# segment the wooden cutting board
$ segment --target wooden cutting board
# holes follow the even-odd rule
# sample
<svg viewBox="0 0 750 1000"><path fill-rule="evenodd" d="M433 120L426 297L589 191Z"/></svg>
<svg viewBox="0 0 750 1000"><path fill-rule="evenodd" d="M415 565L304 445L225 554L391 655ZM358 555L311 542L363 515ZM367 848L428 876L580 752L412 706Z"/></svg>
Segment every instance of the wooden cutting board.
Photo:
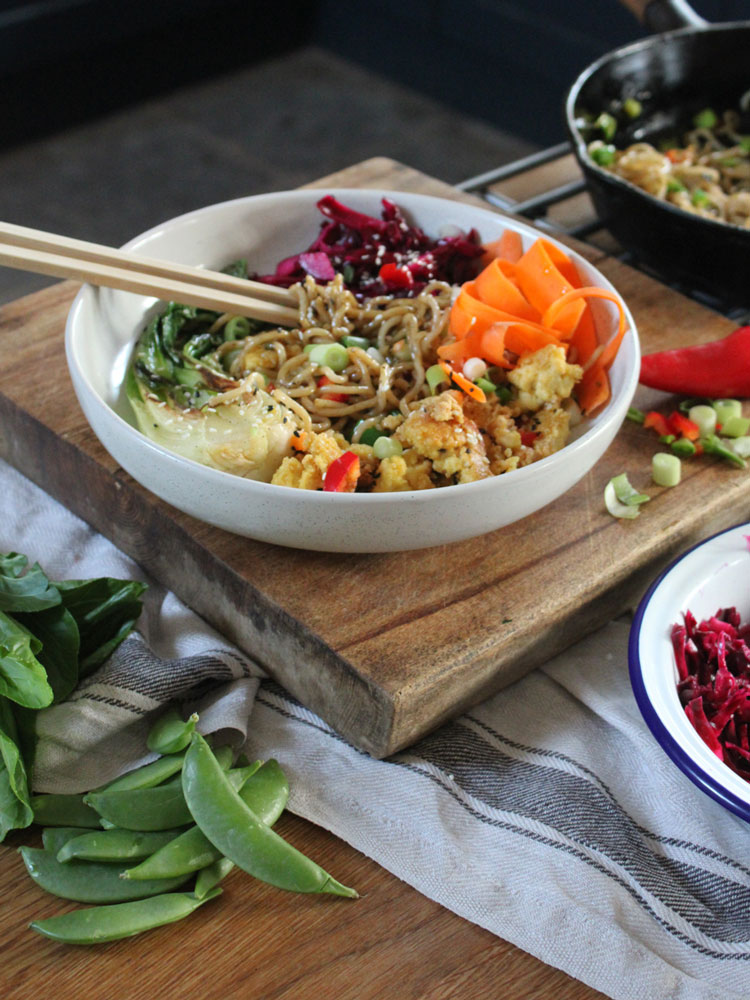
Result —
<svg viewBox="0 0 750 1000"><path fill-rule="evenodd" d="M63 331L75 286L64 282L0 309L0 455L111 540L231 640L258 660L278 681L353 744L379 758L408 745L433 728L517 678L631 605L657 570L673 554L714 531L750 517L750 474L705 458L685 463L680 489L659 491L650 485L650 460L656 438L627 422L602 460L582 482L553 504L518 523L481 538L418 552L360 556L304 552L253 542L204 525L168 506L135 483L100 446L77 405L64 362ZM722 336L734 325L599 251L568 241L597 264L624 297L635 316L644 351ZM321 180L314 187L375 187L474 199L396 162L378 157ZM629 522L614 521L603 508L603 489L610 476L627 471L634 486L655 494L639 518ZM635 403L650 406L656 396L643 393Z"/></svg>

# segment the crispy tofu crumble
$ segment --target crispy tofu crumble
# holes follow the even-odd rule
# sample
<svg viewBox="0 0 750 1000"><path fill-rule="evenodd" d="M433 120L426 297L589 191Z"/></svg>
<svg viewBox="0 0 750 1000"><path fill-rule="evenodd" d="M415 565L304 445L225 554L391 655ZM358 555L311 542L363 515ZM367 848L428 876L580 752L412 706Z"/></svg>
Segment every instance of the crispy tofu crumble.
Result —
<svg viewBox="0 0 750 1000"><path fill-rule="evenodd" d="M371 445L349 442L340 434L331 430L312 435L308 450L285 457L272 479L273 484L316 490L323 489L327 467L348 449L360 458L359 492L392 492L429 489L490 478L528 465L565 447L570 431L569 401L575 386L583 374L580 366L568 363L563 347L551 344L525 357L506 375L511 398L504 403L494 394L481 403L458 390L450 389L422 400L406 417L399 413L386 416L381 423L402 452L378 460Z"/></svg>

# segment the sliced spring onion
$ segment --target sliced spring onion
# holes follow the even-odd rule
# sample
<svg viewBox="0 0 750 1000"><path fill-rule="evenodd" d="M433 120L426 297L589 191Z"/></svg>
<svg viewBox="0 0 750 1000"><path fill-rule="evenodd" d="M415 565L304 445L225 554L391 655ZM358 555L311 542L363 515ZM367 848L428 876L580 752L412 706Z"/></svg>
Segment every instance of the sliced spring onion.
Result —
<svg viewBox="0 0 750 1000"><path fill-rule="evenodd" d="M652 478L655 484L664 487L673 487L679 484L681 477L681 462L677 455L668 453L657 453L653 456L652 463Z"/></svg>
<svg viewBox="0 0 750 1000"><path fill-rule="evenodd" d="M387 436L379 436L373 445L373 452L376 458L380 460L401 455L403 451L402 445L396 440Z"/></svg>
<svg viewBox="0 0 750 1000"><path fill-rule="evenodd" d="M483 377L480 377L475 380L475 384L486 393L495 393L499 387L493 382L487 378Z"/></svg>
<svg viewBox="0 0 750 1000"><path fill-rule="evenodd" d="M721 432L723 436L731 438L738 438L747 435L750 428L750 418L739 416L730 416L721 426Z"/></svg>
<svg viewBox="0 0 750 1000"><path fill-rule="evenodd" d="M640 424L643 424L645 419L645 413L641 410L631 406L628 410L626 415L627 419Z"/></svg>
<svg viewBox="0 0 750 1000"><path fill-rule="evenodd" d="M631 119L637 118L642 113L642 105L640 101L632 97L626 99L623 103L623 111Z"/></svg>
<svg viewBox="0 0 750 1000"><path fill-rule="evenodd" d="M361 348L362 350L366 350L372 346L371 342L368 338L352 335L342 336L340 342L348 348Z"/></svg>
<svg viewBox="0 0 750 1000"><path fill-rule="evenodd" d="M739 458L746 459L750 458L750 436L740 436L728 442L728 446Z"/></svg>
<svg viewBox="0 0 750 1000"><path fill-rule="evenodd" d="M712 406L700 404L690 407L688 414L688 418L698 426L701 437L715 432L717 420L716 410Z"/></svg>
<svg viewBox="0 0 750 1000"><path fill-rule="evenodd" d="M611 479L617 500L621 503L628 505L639 505L646 502L650 499L648 495L636 491L630 483L628 479L627 474L623 473Z"/></svg>
<svg viewBox="0 0 750 1000"><path fill-rule="evenodd" d="M358 443L373 446L378 439L384 436L382 431L375 427L370 427L363 431L358 440Z"/></svg>
<svg viewBox="0 0 750 1000"><path fill-rule="evenodd" d="M384 364L385 359L380 351L375 347L370 347L366 349L367 356L368 355L379 364Z"/></svg>
<svg viewBox="0 0 750 1000"><path fill-rule="evenodd" d="M342 344L337 342L328 344L315 344L308 353L311 361L323 367L327 367L336 372L341 372L346 368L349 362L349 358L348 349Z"/></svg>
<svg viewBox="0 0 750 1000"><path fill-rule="evenodd" d="M714 434L701 439L701 444L705 453L714 455L724 459L737 466L743 468L747 467L744 459L716 435Z"/></svg>
<svg viewBox="0 0 750 1000"><path fill-rule="evenodd" d="M680 438L671 442L670 446L674 454L684 456L691 456L695 454L697 449L693 442L686 438Z"/></svg>
<svg viewBox="0 0 750 1000"><path fill-rule="evenodd" d="M734 399L718 399L711 402L712 406L716 412L717 416L717 422L723 426L732 416L740 417L742 414L742 405L740 400Z"/></svg>
<svg viewBox="0 0 750 1000"><path fill-rule="evenodd" d="M610 480L607 484L604 491L604 499L607 510L611 515L617 518L633 519L639 515L640 509L639 505L629 505L621 503L617 497L614 484L614 480Z"/></svg>
<svg viewBox="0 0 750 1000"><path fill-rule="evenodd" d="M715 111L711 108L706 108L696 114L693 119L693 123L696 128L705 128L709 129L713 128L717 125L719 120Z"/></svg>
<svg viewBox="0 0 750 1000"><path fill-rule="evenodd" d="M449 379L441 365L437 364L428 368L425 372L425 379L430 387L432 394L435 394L438 386L444 383L449 384Z"/></svg>
<svg viewBox="0 0 750 1000"><path fill-rule="evenodd" d="M616 148L612 145L606 145L602 143L592 143L588 148L589 155L594 162L600 166L606 167L612 164L615 160Z"/></svg>
<svg viewBox="0 0 750 1000"><path fill-rule="evenodd" d="M602 132L605 141L610 142L614 137L617 130L617 121L614 116L607 112L601 112L593 124Z"/></svg>

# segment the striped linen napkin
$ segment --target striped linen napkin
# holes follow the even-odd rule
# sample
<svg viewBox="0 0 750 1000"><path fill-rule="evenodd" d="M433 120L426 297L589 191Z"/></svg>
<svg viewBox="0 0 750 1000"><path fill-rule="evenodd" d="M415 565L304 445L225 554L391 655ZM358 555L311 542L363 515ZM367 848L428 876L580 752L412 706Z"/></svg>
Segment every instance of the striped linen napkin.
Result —
<svg viewBox="0 0 750 1000"><path fill-rule="evenodd" d="M140 763L143 731L169 700L200 709L203 731L221 730L255 757L277 757L291 780L290 809L329 830L432 899L616 1000L748 1000L750 985L750 828L693 786L667 759L641 720L627 679L627 621L614 622L472 711L386 761L376 761L350 746L157 584L151 583L138 632L64 704L40 713L36 790L81 790ZM0 524L0 549L21 551L40 562L54 579L104 575L144 578L136 564L7 466L0 463L4 516Z"/></svg>

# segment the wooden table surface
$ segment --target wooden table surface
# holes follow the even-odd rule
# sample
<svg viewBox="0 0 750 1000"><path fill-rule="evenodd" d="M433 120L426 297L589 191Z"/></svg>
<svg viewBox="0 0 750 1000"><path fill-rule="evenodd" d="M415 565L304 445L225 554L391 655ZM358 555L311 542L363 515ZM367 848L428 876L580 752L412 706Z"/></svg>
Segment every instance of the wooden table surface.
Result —
<svg viewBox="0 0 750 1000"><path fill-rule="evenodd" d="M359 901L299 897L267 887L234 870L225 881L224 895L182 922L133 939L93 948L65 947L38 936L26 927L29 921L74 907L41 892L28 876L14 847L34 841L35 834L13 834L0 851L0 873L4 890L0 903L3 955L1 978L3 1000L29 1000L46 995L57 1000L126 997L130 1000L147 1000L191 997L266 1000L286 998L329 997L338 1000L429 1000L507 997L528 1000L592 1000L603 995L432 902L329 833L287 813L276 827L280 833L362 894ZM529 195L517 178L513 196ZM570 162L557 165L563 173L570 173ZM335 187L336 176L326 180Z"/></svg>

